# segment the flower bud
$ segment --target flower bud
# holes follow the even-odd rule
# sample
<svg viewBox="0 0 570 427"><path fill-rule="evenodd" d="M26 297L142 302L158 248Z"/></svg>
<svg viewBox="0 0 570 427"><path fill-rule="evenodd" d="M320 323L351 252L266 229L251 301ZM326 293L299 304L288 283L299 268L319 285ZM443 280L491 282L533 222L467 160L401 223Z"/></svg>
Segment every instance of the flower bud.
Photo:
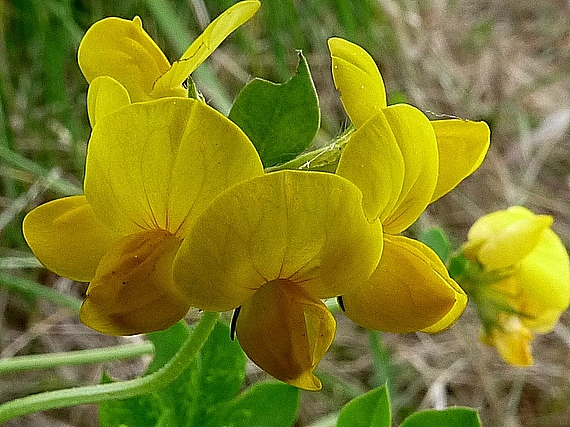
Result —
<svg viewBox="0 0 570 427"><path fill-rule="evenodd" d="M496 347L502 358L509 363L518 366L527 366L532 364L530 345L535 333L546 333L552 330L562 312L568 308L570 299L570 267L568 255L562 242L551 229L553 219L546 215L537 215L522 207L516 206L503 211L494 212L481 218L473 225L468 234L468 241L462 248L463 255L480 267L469 275L468 293L477 307L483 326L482 341Z"/></svg>

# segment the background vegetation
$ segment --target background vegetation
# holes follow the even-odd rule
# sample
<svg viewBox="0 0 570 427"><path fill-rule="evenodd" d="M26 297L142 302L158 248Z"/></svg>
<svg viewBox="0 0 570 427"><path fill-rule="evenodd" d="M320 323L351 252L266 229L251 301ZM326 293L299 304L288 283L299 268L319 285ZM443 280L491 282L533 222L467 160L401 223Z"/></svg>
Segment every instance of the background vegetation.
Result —
<svg viewBox="0 0 570 427"><path fill-rule="evenodd" d="M257 16L230 38L196 74L197 84L211 104L225 113L242 85L255 76L284 82L296 65L295 48L305 51L320 96L323 118L319 141L327 141L348 123L332 83L326 38L339 35L362 45L374 56L383 74L391 101L407 100L434 117L451 115L488 122L492 129L492 147L482 167L459 188L429 208L416 230L435 225L443 227L458 244L465 239L467 229L479 215L520 203L539 213L554 215L554 227L566 245L570 244L570 4L563 0L534 1L528 0L264 0ZM92 331L78 323L75 308L86 287L55 276L38 266L21 236L21 219L34 205L80 191L89 130L85 102L87 86L76 63L76 51L82 36L91 23L106 16L142 17L144 26L173 61L210 20L235 1L231 0L129 0L112 2L100 0L0 0L0 357L94 348L121 343L141 343L143 338L111 338ZM352 325L340 314L336 342L317 370L325 385L321 393L303 393L298 426L327 427L343 403L389 378L396 423L409 413L422 408L464 405L479 410L484 426L567 426L570 416L570 318L566 314L553 333L535 340L535 367L524 370L506 366L493 351L478 342L478 321L470 308L454 327L438 336L371 334ZM149 360L148 356L123 362L0 375L0 402L44 390L98 382L104 369L120 379L138 375ZM86 406L32 415L12 422L9 426L97 426L95 407ZM250 381L257 381L263 374L251 365Z"/></svg>

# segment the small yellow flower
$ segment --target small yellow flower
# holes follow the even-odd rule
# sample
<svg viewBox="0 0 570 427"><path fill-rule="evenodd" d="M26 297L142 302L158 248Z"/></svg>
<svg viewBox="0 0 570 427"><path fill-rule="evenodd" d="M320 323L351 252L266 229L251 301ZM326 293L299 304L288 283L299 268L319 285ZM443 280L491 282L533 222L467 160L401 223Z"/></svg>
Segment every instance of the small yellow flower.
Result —
<svg viewBox="0 0 570 427"><path fill-rule="evenodd" d="M157 45L143 29L141 18L135 17L132 21L114 17L105 18L91 26L83 38L79 47L78 56L79 65L87 81L92 84L103 77L104 81L97 84L103 86L103 90L99 93L99 87L89 92L88 105L90 121L94 126L96 103L102 109L101 115L111 112L118 106L123 106L125 101L134 103L164 97L176 96L185 97L187 93L182 84L197 67L223 42L225 38L254 15L260 6L258 0L246 0L233 5L212 22L184 53L179 60L171 64ZM103 101L98 101L99 96L103 96Z"/></svg>
<svg viewBox="0 0 570 427"><path fill-rule="evenodd" d="M382 230L379 221L369 222L364 216L361 205L361 192L349 181L336 175L318 172L281 171L248 180L229 189L217 197L197 220L188 237L181 246L174 261L174 279L191 305L209 311L227 311L241 306L236 325L237 336L243 349L256 364L276 378L301 388L312 390L321 389L321 384L312 371L332 343L335 331L335 320L321 299L335 297L358 286L368 278L378 263L382 250Z"/></svg>
<svg viewBox="0 0 570 427"><path fill-rule="evenodd" d="M568 308L570 300L570 267L568 255L564 246L558 237L551 229L552 217L545 215L536 215L525 208L517 206L505 210L492 213L477 220L468 233L468 240L462 249L463 255L480 266L480 270L470 275L467 289L478 309L483 324L482 341L495 346L504 360L513 365L526 366L533 364L530 345L535 333L546 333L552 330L562 312Z"/></svg>
<svg viewBox="0 0 570 427"><path fill-rule="evenodd" d="M395 332L409 332L414 331L437 332L450 326L463 311L467 301L465 293L449 276L446 268L433 251L420 242L398 235L414 223L429 204L448 192L480 165L489 146L489 127L483 122L474 122L457 119L430 122L420 110L408 104L387 106L383 80L373 59L362 48L343 39L335 38L329 40L334 80L345 109L356 129L343 150L336 172L357 185L363 194L363 208L370 221L381 220L384 231L384 252L377 269L365 285L343 295L342 299L346 315L357 323L367 328Z"/></svg>
<svg viewBox="0 0 570 427"><path fill-rule="evenodd" d="M216 196L230 186L263 173L263 167L255 149L243 132L228 119L201 101L181 98L169 98L130 105L103 117L93 130L88 148L84 187L85 195L58 199L37 207L26 216L23 223L24 236L36 256L46 267L60 275L78 281L90 282L80 315L82 322L94 329L108 334L125 335L164 329L181 319L186 313L190 304L172 280L172 264L194 221Z"/></svg>

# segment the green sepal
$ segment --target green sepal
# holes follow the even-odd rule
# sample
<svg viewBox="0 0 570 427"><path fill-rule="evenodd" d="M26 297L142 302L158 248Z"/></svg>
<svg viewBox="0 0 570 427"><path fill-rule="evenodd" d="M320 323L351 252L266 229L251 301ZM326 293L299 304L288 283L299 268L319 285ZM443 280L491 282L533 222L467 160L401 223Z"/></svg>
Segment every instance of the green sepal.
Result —
<svg viewBox="0 0 570 427"><path fill-rule="evenodd" d="M459 253L459 254L455 255L450 258L449 265L448 269L451 277L455 280L461 283L463 278L468 272L469 268L472 264L463 254Z"/></svg>
<svg viewBox="0 0 570 427"><path fill-rule="evenodd" d="M391 427L391 421L390 402L386 386L382 386L352 400L344 406L340 413L339 417L337 421L336 427Z"/></svg>
<svg viewBox="0 0 570 427"><path fill-rule="evenodd" d="M253 80L242 89L234 103L228 117L243 130L256 147L265 168L281 164L294 158L305 150L311 143L316 135L320 125L320 113L317 95L307 62L303 55L299 51L299 61L296 74L284 83L280 84L257 78Z"/></svg>
<svg viewBox="0 0 570 427"><path fill-rule="evenodd" d="M481 427L481 423L478 414L473 408L454 407L443 410L428 410L415 413L406 418L400 427L431 427L435 426L442 427Z"/></svg>

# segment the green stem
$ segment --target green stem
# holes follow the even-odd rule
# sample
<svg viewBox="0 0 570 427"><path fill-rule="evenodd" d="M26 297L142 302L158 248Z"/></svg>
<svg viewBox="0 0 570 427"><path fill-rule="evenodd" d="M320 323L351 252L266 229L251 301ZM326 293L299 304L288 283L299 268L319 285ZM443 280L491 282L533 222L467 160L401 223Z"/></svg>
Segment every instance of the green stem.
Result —
<svg viewBox="0 0 570 427"><path fill-rule="evenodd" d="M326 146L301 154L297 157L287 162L280 165L266 168L266 172L270 172L280 170L292 170L296 169L305 170L310 170L334 172L339 161L342 150L348 142L350 134L354 131L354 127L350 126L349 128L336 138L329 142Z"/></svg>
<svg viewBox="0 0 570 427"><path fill-rule="evenodd" d="M34 370L41 369L49 369L57 367L111 361L134 358L153 353L155 348L151 342L140 344L129 344L103 348L74 351L70 352L20 356L4 359L0 359L0 374L4 373Z"/></svg>
<svg viewBox="0 0 570 427"><path fill-rule="evenodd" d="M219 317L219 313L211 312L205 312L197 326L170 361L159 370L149 375L131 380L113 383L79 387L42 393L25 397L0 405L0 423L10 419L26 415L34 412L77 405L99 403L111 400L129 398L159 390L169 384L179 376L194 359L203 346Z"/></svg>
<svg viewBox="0 0 570 427"><path fill-rule="evenodd" d="M373 358L374 367L375 367L377 386L386 385L389 395L393 400L394 396L393 377L390 352L383 342L382 333L378 331L369 331L369 342Z"/></svg>
<svg viewBox="0 0 570 427"><path fill-rule="evenodd" d="M39 284L33 281L0 273L0 286L6 288L11 291L15 291L24 294L46 299L61 306L71 308L74 312L78 313L82 302L75 298L64 295L54 290Z"/></svg>

